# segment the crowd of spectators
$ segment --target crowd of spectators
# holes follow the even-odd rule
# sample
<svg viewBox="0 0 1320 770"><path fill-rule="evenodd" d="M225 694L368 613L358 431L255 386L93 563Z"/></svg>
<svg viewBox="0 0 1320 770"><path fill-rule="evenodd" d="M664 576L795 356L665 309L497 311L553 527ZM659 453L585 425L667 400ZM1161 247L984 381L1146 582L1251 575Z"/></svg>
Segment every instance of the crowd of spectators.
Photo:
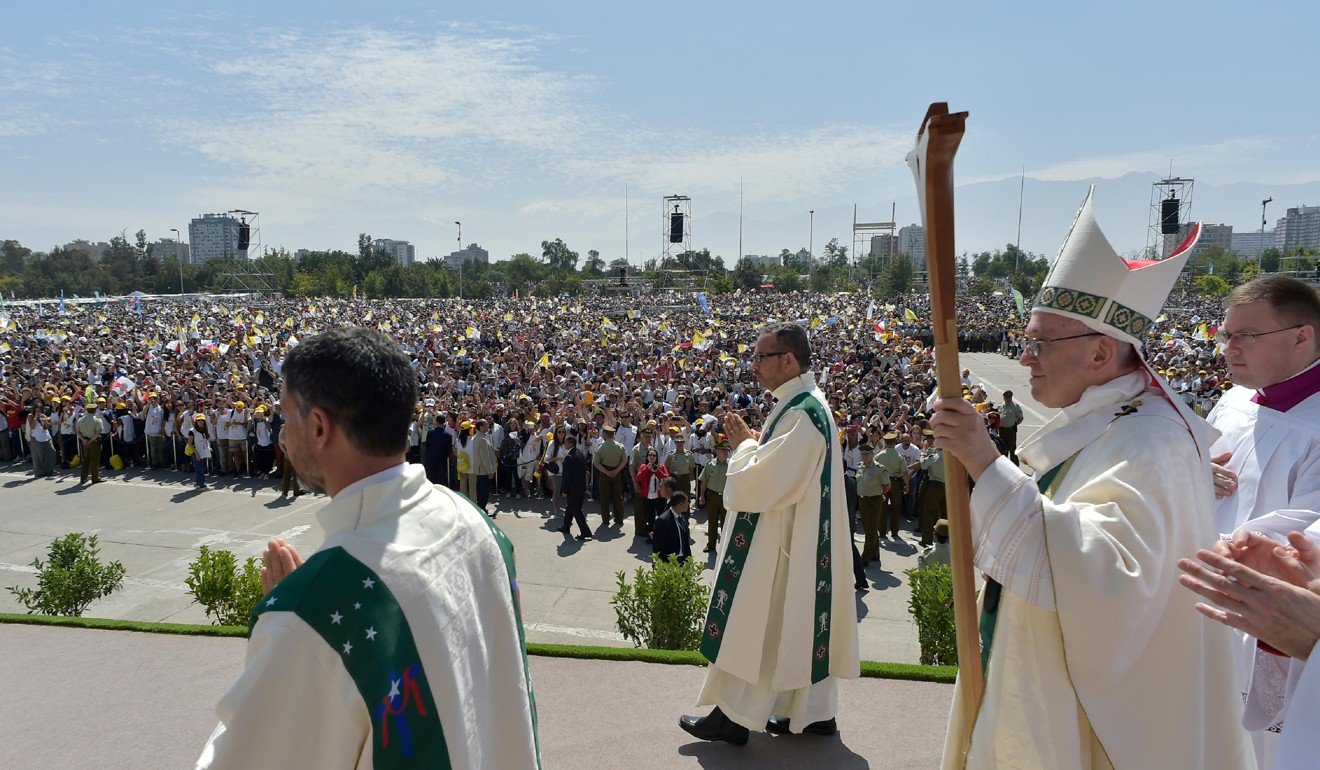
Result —
<svg viewBox="0 0 1320 770"><path fill-rule="evenodd" d="M269 479L294 497L301 492L296 473L279 450L281 362L288 348L330 326L355 324L377 329L395 340L412 360L420 385L408 459L425 464L432 479L481 499L496 495L558 497L567 435L592 457L610 426L630 461L622 493L631 499L647 457L633 451L643 440L696 503L702 498L701 471L714 457L722 415L734 409L756 428L774 403L757 385L750 364L757 329L770 319L795 320L811 332L814 370L844 432L845 448L926 444L926 400L935 387L929 301L925 295L878 298L860 294L640 294L623 291L584 299L412 300L276 299L258 297L146 298L60 303L10 303L0 309L0 399L8 424L0 439L0 460L29 463L37 476L52 475L84 461L86 441L97 443L102 468L160 469L204 485L224 477ZM1207 412L1228 383L1212 337L1222 310L1217 301L1175 295L1147 345L1150 358L1197 411ZM958 304L961 351L1019 354L1025 321L1011 296L961 297ZM994 428L998 416L986 390L968 378L964 388ZM601 472L596 468L589 484L599 497Z"/></svg>

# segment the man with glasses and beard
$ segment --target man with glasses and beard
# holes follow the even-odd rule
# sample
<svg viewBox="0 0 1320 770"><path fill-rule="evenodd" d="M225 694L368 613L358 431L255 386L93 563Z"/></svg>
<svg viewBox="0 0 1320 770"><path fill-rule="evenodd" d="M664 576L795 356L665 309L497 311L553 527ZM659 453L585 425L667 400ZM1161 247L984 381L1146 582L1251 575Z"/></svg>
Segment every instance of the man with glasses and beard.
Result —
<svg viewBox="0 0 1320 770"><path fill-rule="evenodd" d="M735 413L724 417L725 434L734 448L725 480L725 505L739 514L723 538L701 649L711 663L698 703L716 707L706 717L682 716L679 727L701 740L746 744L750 730L827 735L835 733L839 679L859 676L858 642L855 597L848 584L852 537L844 487L844 465L834 418L810 368L812 351L805 329L794 323L776 323L763 328L754 348L752 368L762 386L778 400L759 433Z"/></svg>

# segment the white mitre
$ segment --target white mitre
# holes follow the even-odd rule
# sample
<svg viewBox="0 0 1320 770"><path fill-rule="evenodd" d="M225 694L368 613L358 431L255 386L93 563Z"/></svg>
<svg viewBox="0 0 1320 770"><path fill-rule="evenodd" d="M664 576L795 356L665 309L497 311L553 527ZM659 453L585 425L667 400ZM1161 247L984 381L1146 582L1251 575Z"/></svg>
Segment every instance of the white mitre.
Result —
<svg viewBox="0 0 1320 770"><path fill-rule="evenodd" d="M1133 345L1152 386L1159 389L1174 407L1191 433L1202 456L1209 458L1208 450L1219 432L1193 413L1183 400L1147 362L1142 349L1145 335L1153 326L1173 286L1190 256L1202 230L1201 222L1194 224L1187 238L1164 260L1125 260L1117 254L1100 230L1092 213L1092 186L1086 197L1031 310L1051 313L1078 320L1092 330Z"/></svg>
<svg viewBox="0 0 1320 770"><path fill-rule="evenodd" d="M1132 344L1140 348L1201 234L1201 222L1195 223L1186 239L1164 260L1127 261L1119 256L1101 232L1092 212L1093 186L1089 191L1032 308L1079 320L1093 330Z"/></svg>

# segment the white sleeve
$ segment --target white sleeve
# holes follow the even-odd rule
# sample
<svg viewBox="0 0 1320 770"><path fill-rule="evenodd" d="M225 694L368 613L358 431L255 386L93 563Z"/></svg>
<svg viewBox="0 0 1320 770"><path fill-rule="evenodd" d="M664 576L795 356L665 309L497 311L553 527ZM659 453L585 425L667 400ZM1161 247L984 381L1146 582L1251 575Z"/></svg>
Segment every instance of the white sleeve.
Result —
<svg viewBox="0 0 1320 770"><path fill-rule="evenodd" d="M795 506L806 494L810 485L818 484L820 476L819 462L806 462L806 458L820 458L826 446L824 438L804 410L793 410L780 421L778 432L770 441L760 445L753 439L743 440L730 459L726 478L725 497L727 509L754 512L764 512Z"/></svg>
<svg viewBox="0 0 1320 770"><path fill-rule="evenodd" d="M261 616L249 641L246 664L242 675L215 708L220 721L197 762L197 768L314 767L356 767L364 752L370 755L371 721L360 693L336 653L308 624L292 612L271 612Z"/></svg>
<svg viewBox="0 0 1320 770"><path fill-rule="evenodd" d="M1046 610L1055 610L1055 600L1044 538L1043 499L1032 480L1002 455L981 474L971 495L970 506L975 566L1028 603Z"/></svg>

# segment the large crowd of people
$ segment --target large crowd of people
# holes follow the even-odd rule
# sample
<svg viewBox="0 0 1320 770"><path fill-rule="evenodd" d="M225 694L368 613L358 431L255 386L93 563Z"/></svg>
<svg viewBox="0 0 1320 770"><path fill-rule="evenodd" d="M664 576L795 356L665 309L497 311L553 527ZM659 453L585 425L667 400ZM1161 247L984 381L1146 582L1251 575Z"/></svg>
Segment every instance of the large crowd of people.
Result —
<svg viewBox="0 0 1320 770"><path fill-rule="evenodd" d="M240 297L115 299L92 302L7 303L0 312L0 395L8 426L0 437L0 460L29 463L37 477L70 471L94 483L103 471L163 469L203 487L224 477L269 479L288 495L303 493L296 471L279 450L281 360L301 340L333 326L360 325L380 330L398 343L411 360L421 386L410 438L410 459L424 465L431 480L458 489L487 508L492 494L560 499L569 437L587 454L588 491L617 526L629 501L636 535L646 537L666 491L658 482L667 475L697 507L718 499L720 482L704 471L716 458L724 416L734 412L756 427L774 405L752 376L750 342L766 319L796 320L810 332L818 375L842 431L850 472L862 464L861 446L895 450L904 460L893 468L896 507L916 518L923 454L931 455L927 400L935 386L929 301L925 294L883 298L857 294L695 294L618 292L580 301L526 297L473 301L290 299ZM1219 302L1174 296L1150 344L1150 358L1196 411L1206 413L1228 384L1213 338ZM1024 320L1010 296L961 297L959 305L960 349L1017 356L1022 348ZM1000 408L982 385L964 377L967 394L997 433ZM607 441L606 458L616 464L621 448L627 469L597 462ZM922 543L931 542L934 519L923 528ZM717 532L711 527L706 547L713 549ZM856 493L850 483L850 508L857 510Z"/></svg>

